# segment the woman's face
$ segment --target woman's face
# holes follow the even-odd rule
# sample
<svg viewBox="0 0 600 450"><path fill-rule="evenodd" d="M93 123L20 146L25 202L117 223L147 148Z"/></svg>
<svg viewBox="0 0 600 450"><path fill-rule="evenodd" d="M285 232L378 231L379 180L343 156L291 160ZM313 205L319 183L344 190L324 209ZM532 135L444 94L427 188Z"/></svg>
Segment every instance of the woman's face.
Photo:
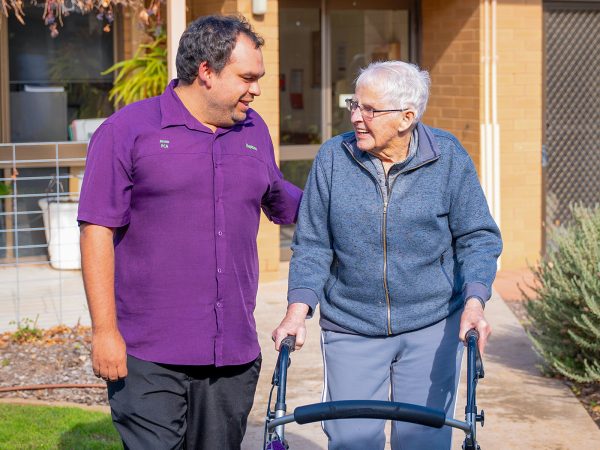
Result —
<svg viewBox="0 0 600 450"><path fill-rule="evenodd" d="M394 105L388 104L383 100L383 96L376 87L359 85L356 89L354 98L360 106L351 112L351 118L357 141L357 145L360 150L375 153L387 152L401 147L405 141L405 135L410 132L410 128L415 114L409 110L404 111L376 112L372 115L368 112L362 112L361 107L370 110L380 110L397 109Z"/></svg>

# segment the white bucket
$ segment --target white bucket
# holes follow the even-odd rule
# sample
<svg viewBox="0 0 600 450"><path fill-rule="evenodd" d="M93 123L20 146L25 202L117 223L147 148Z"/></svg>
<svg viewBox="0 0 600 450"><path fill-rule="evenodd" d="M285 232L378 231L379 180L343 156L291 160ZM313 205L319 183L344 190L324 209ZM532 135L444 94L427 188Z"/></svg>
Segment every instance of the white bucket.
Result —
<svg viewBox="0 0 600 450"><path fill-rule="evenodd" d="M42 212L46 238L48 245L48 253L51 266L56 269L69 269L76 270L81 268L81 263L79 243L79 230L77 219L78 201L62 201L58 202L52 199L41 199L38 203Z"/></svg>

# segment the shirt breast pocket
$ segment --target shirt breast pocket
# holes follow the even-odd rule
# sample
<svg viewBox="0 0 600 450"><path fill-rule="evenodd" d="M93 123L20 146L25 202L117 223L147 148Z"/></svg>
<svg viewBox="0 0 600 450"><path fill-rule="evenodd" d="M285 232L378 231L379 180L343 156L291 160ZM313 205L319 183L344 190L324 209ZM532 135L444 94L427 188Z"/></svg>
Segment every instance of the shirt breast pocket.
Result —
<svg viewBox="0 0 600 450"><path fill-rule="evenodd" d="M267 191L269 187L269 173L268 166L255 154L227 152L223 154L221 163L218 165L222 166L223 180L225 191L235 193L236 197L251 200L260 200Z"/></svg>

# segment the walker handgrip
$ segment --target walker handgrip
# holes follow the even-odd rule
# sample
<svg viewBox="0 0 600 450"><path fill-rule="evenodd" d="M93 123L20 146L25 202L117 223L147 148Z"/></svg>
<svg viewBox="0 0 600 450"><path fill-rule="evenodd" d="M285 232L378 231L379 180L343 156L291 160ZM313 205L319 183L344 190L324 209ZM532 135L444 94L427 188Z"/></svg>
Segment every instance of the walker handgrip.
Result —
<svg viewBox="0 0 600 450"><path fill-rule="evenodd" d="M468 342L469 338L473 336L477 342L479 338L479 333L476 328L471 328L473 329L468 330L465 336L465 342Z"/></svg>
<svg viewBox="0 0 600 450"><path fill-rule="evenodd" d="M475 328L471 328L465 335L465 342L467 343L467 347L470 349L472 348L475 352L475 363L477 378L484 378L484 369L482 360L480 352L478 347L479 333Z"/></svg>
<svg viewBox="0 0 600 450"><path fill-rule="evenodd" d="M327 420L338 419L363 418L374 419L395 420L419 424L436 428L444 427L446 417L444 412L416 405L393 402L369 400L350 400L348 401L337 401L314 404L298 407L294 411L294 420L299 424L303 424Z"/></svg>
<svg viewBox="0 0 600 450"><path fill-rule="evenodd" d="M288 335L283 340L282 339L281 346L285 346L284 345L288 347L290 353L294 351L295 349L295 345L296 337L294 336Z"/></svg>

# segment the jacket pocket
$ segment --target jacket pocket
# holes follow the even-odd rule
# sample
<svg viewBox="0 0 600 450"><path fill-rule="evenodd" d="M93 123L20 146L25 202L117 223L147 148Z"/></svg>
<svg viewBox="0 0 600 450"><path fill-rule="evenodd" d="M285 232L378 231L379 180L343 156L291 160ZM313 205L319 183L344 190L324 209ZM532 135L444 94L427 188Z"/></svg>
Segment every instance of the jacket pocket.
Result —
<svg viewBox="0 0 600 450"><path fill-rule="evenodd" d="M330 300L330 294L337 283L339 278L339 262L336 257L333 263L333 267L332 267L330 276L328 280L325 292L325 295L326 299Z"/></svg>
<svg viewBox="0 0 600 450"><path fill-rule="evenodd" d="M454 284L453 280L449 275L448 271L444 265L445 261L445 257L446 258L444 254L442 254L439 259L440 263L440 267L443 274L452 289L454 288Z"/></svg>

